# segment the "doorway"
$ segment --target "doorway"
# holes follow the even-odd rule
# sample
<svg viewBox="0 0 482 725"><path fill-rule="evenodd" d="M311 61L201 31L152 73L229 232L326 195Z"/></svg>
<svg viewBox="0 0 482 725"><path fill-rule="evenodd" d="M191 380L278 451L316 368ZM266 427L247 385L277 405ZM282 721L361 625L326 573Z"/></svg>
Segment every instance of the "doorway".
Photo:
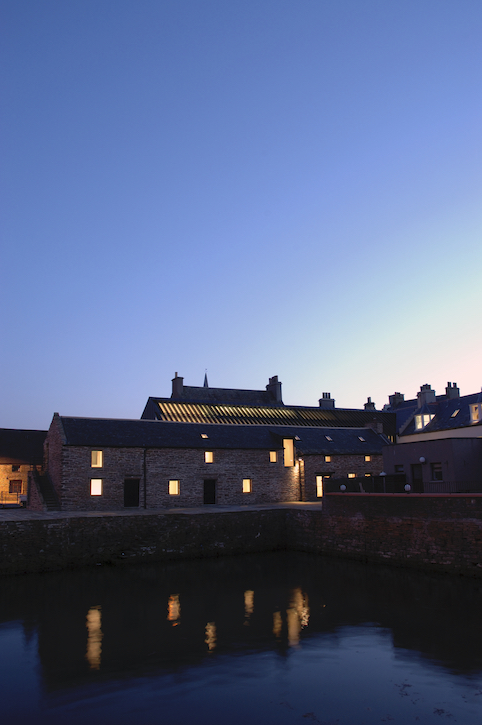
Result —
<svg viewBox="0 0 482 725"><path fill-rule="evenodd" d="M423 479L422 464L411 464L412 484L412 489L414 493L423 493Z"/></svg>
<svg viewBox="0 0 482 725"><path fill-rule="evenodd" d="M204 479L203 504L216 504L216 481L213 479Z"/></svg>
<svg viewBox="0 0 482 725"><path fill-rule="evenodd" d="M139 487L140 479L129 478L124 480L124 507L139 507Z"/></svg>

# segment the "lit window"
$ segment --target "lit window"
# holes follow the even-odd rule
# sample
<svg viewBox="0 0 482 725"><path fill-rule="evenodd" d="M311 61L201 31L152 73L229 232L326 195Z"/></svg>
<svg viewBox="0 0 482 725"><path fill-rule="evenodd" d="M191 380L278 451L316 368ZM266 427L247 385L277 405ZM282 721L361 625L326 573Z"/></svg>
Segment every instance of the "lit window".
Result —
<svg viewBox="0 0 482 725"><path fill-rule="evenodd" d="M470 405L470 411L471 423L477 423L481 421L482 419L482 404L472 404L474 405Z"/></svg>
<svg viewBox="0 0 482 725"><path fill-rule="evenodd" d="M252 491L252 483L251 479L247 478L243 480L242 485L242 489L243 493L251 493Z"/></svg>
<svg viewBox="0 0 482 725"><path fill-rule="evenodd" d="M452 413L451 417L453 418L456 417L460 410L461 409L457 409Z"/></svg>
<svg viewBox="0 0 482 725"><path fill-rule="evenodd" d="M202 433L201 436L201 438L206 439L208 439L208 435L204 433Z"/></svg>
<svg viewBox="0 0 482 725"><path fill-rule="evenodd" d="M214 461L214 453L211 451L205 451L204 457L205 461L205 463L213 463Z"/></svg>
<svg viewBox="0 0 482 725"><path fill-rule="evenodd" d="M269 457L270 463L276 463L277 461L277 451L270 451Z"/></svg>
<svg viewBox="0 0 482 725"><path fill-rule="evenodd" d="M325 435L326 440L330 441L331 442L333 441L332 437L328 435Z"/></svg>
<svg viewBox="0 0 482 725"><path fill-rule="evenodd" d="M94 450L92 451L91 452L91 467L99 468L103 467L103 451L99 450Z"/></svg>
<svg viewBox="0 0 482 725"><path fill-rule="evenodd" d="M366 472L365 475L365 477L372 477L372 473L370 473Z"/></svg>
<svg viewBox="0 0 482 725"><path fill-rule="evenodd" d="M180 481L178 480L169 480L169 485L168 492L169 490L169 495L179 495L180 493Z"/></svg>
<svg viewBox="0 0 482 725"><path fill-rule="evenodd" d="M353 479L351 478L356 478L356 474L354 473L348 473L348 478Z"/></svg>
<svg viewBox="0 0 482 725"><path fill-rule="evenodd" d="M324 460L326 462L331 462L332 460L332 459L331 455L325 455Z"/></svg>
<svg viewBox="0 0 482 725"><path fill-rule="evenodd" d="M90 482L90 495L93 496L101 496L103 492L102 490L103 488L103 479L91 479Z"/></svg>
<svg viewBox="0 0 482 725"><path fill-rule="evenodd" d="M436 462L431 464L431 477L433 481L442 481L443 479L442 469L442 465L440 462Z"/></svg>
<svg viewBox="0 0 482 725"><path fill-rule="evenodd" d="M318 497L322 497L323 495L323 476L321 475L316 475L316 496Z"/></svg>
<svg viewBox="0 0 482 725"><path fill-rule="evenodd" d="M371 456L366 454L364 458L365 462L370 462L371 460Z"/></svg>
<svg viewBox="0 0 482 725"><path fill-rule="evenodd" d="M283 439L284 455L284 467L290 467L294 466L294 443L292 439Z"/></svg>
<svg viewBox="0 0 482 725"><path fill-rule="evenodd" d="M361 442L365 442L365 440L362 436L358 436L358 438Z"/></svg>
<svg viewBox="0 0 482 725"><path fill-rule="evenodd" d="M435 416L434 414L420 414L415 416L415 426L416 430L420 430L426 427Z"/></svg>

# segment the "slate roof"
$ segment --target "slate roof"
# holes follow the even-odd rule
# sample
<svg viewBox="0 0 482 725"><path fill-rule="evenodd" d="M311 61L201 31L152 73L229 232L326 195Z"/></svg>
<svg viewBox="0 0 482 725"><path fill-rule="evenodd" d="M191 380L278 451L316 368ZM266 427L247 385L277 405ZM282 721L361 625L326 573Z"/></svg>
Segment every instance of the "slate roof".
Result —
<svg viewBox="0 0 482 725"><path fill-rule="evenodd" d="M237 426L194 424L183 424L141 420L96 419L60 417L67 445L97 447L116 447L189 448L205 450L215 449L242 449L281 450L283 438L298 438L295 442L296 449L304 455L317 454L372 454L381 453L382 447L388 443L386 437L377 433L371 429L310 428L306 427L253 425ZM202 439L201 434L209 435Z"/></svg>
<svg viewBox="0 0 482 725"><path fill-rule="evenodd" d="M29 464L39 465L43 463L43 445L48 431L12 429L0 429L0 463Z"/></svg>
<svg viewBox="0 0 482 725"><path fill-rule="evenodd" d="M438 401L424 406L430 413L434 414L434 418L422 430L415 430L415 415L422 411L417 408L412 409L412 418L400 434L400 437L408 435L446 430L455 430L467 427L482 426L482 421L475 423L471 423L470 412L470 405L480 402L481 393L479 393L452 399L436 400ZM453 417L452 417L456 410L460 411Z"/></svg>
<svg viewBox="0 0 482 725"><path fill-rule="evenodd" d="M258 406L219 404L187 403L162 398L150 398L142 415L142 419L155 419L167 422L239 425L267 425L274 426L285 425L319 427L340 427L363 428L367 423L378 422L383 424L384 433L389 436L395 436L395 414L390 412L343 409L325 409L318 407L273 406Z"/></svg>

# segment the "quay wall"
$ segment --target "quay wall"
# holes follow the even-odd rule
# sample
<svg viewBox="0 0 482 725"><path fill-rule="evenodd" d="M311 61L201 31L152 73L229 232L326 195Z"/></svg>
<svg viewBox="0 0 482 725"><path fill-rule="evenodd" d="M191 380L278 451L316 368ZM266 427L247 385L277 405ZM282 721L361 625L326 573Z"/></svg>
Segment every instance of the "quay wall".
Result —
<svg viewBox="0 0 482 725"><path fill-rule="evenodd" d="M323 500L323 511L321 517L308 510L290 510L287 522L287 538L292 549L407 567L423 568L482 577L482 494L457 494L445 495L409 494L336 494L327 494Z"/></svg>
<svg viewBox="0 0 482 725"><path fill-rule="evenodd" d="M395 565L431 569L482 577L482 495L352 494L326 494L321 505L305 504L227 510L202 508L189 511L148 511L124 513L50 514L43 517L21 519L21 511L15 520L0 520L0 574L42 571L89 565L204 557L289 549Z"/></svg>

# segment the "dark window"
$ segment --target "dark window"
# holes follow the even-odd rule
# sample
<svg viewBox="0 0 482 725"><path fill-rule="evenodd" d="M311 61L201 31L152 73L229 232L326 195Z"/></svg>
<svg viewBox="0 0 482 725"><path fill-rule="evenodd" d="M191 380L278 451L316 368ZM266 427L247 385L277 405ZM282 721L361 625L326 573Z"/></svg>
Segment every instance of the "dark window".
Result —
<svg viewBox="0 0 482 725"><path fill-rule="evenodd" d="M19 472L20 470L20 465L12 465L12 472Z"/></svg>
<svg viewBox="0 0 482 725"><path fill-rule="evenodd" d="M139 507L139 479L125 479L124 484L124 507Z"/></svg>
<svg viewBox="0 0 482 725"><path fill-rule="evenodd" d="M14 494L16 493L21 494L22 490L22 481L20 480L10 480L9 483L9 493Z"/></svg>
<svg viewBox="0 0 482 725"><path fill-rule="evenodd" d="M396 464L395 467L395 473L404 473L404 468L403 464Z"/></svg>
<svg viewBox="0 0 482 725"><path fill-rule="evenodd" d="M442 465L440 462L436 462L431 464L431 476L433 481L442 481L443 479L442 469Z"/></svg>
<svg viewBox="0 0 482 725"><path fill-rule="evenodd" d="M205 504L216 504L216 481L213 479L204 479L203 502Z"/></svg>

